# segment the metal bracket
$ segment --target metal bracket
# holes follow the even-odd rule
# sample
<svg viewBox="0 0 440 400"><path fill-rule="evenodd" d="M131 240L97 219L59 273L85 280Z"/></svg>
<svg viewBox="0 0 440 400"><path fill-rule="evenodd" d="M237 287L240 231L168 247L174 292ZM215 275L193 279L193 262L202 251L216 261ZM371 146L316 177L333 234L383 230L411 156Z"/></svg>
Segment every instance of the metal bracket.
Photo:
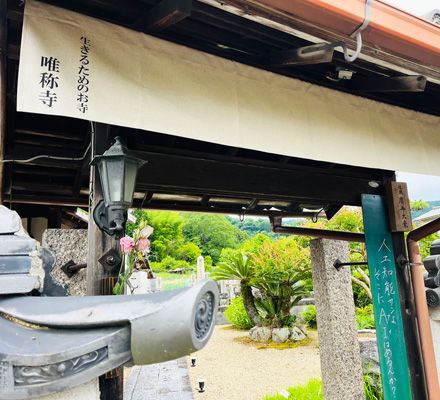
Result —
<svg viewBox="0 0 440 400"><path fill-rule="evenodd" d="M337 258L333 265L338 271L344 266L353 265L368 265L368 262L358 262L344 263L342 262L338 259Z"/></svg>
<svg viewBox="0 0 440 400"><path fill-rule="evenodd" d="M111 272L119 265L120 265L122 260L118 252L114 249L111 249L103 255L98 261L103 267L106 271Z"/></svg>
<svg viewBox="0 0 440 400"><path fill-rule="evenodd" d="M72 260L69 261L61 267L61 270L70 278L77 273L80 269L87 268L87 264L77 264Z"/></svg>
<svg viewBox="0 0 440 400"><path fill-rule="evenodd" d="M399 268L403 269L407 266L411 264L409 262L403 254L400 254L396 259L396 263Z"/></svg>

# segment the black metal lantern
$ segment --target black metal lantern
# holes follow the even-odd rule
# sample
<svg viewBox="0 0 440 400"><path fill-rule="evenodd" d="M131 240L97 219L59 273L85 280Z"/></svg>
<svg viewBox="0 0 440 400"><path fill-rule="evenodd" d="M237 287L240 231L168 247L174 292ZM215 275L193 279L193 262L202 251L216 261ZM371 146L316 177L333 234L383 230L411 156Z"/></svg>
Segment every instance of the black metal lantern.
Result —
<svg viewBox="0 0 440 400"><path fill-rule="evenodd" d="M98 167L104 199L100 201L93 212L94 219L99 228L111 236L118 230L122 230L127 217L127 210L132 204L138 169L142 167L147 161L136 158L126 147L121 144L120 137L115 137L116 142L102 155L95 156L90 165Z"/></svg>

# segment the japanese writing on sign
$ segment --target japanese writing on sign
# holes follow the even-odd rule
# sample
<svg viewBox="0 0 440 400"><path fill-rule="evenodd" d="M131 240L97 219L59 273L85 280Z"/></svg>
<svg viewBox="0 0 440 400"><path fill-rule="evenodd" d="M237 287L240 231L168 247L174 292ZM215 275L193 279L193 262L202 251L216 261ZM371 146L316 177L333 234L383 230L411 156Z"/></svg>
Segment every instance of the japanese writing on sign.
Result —
<svg viewBox="0 0 440 400"><path fill-rule="evenodd" d="M82 36L80 40L80 52L78 72L77 89L77 108L80 112L84 114L88 111L89 94L90 72L89 66L90 62L89 55L91 42L86 36Z"/></svg>
<svg viewBox="0 0 440 400"><path fill-rule="evenodd" d="M405 182L393 182L386 182L386 190L388 201L388 205L390 217L391 232L404 232L412 230L412 223L410 206L407 185Z"/></svg>
<svg viewBox="0 0 440 400"><path fill-rule="evenodd" d="M383 352L386 363L382 368L383 379L387 379L394 398L396 395L397 385L397 379L395 375L393 364L393 352L390 346L390 340L393 340L393 334L394 328L397 324L396 317L397 315L395 301L397 302L395 284L393 277L394 272L393 263L393 255L391 250L385 238L378 250L380 260L380 264L374 266L375 284L377 288L376 293L377 298L376 301L379 307L379 319L377 329L380 329L383 335Z"/></svg>
<svg viewBox="0 0 440 400"><path fill-rule="evenodd" d="M39 79L39 85L42 90L40 91L38 99L42 102L42 104L48 107L52 107L57 100L57 92L60 68L60 63L58 59L54 57L48 56L42 56L41 61Z"/></svg>
<svg viewBox="0 0 440 400"><path fill-rule="evenodd" d="M408 363L402 317L402 311L399 296L396 269L395 255L389 220L387 199L383 196L362 194L362 204L367 252L375 320L377 341L382 379L384 399L412 400Z"/></svg>
<svg viewBox="0 0 440 400"><path fill-rule="evenodd" d="M411 211L406 208L404 193L404 189L402 184L398 184L397 189L398 187L398 193L399 197L398 198L399 210L399 214L402 221L403 226L405 229L409 228L408 221L408 214Z"/></svg>

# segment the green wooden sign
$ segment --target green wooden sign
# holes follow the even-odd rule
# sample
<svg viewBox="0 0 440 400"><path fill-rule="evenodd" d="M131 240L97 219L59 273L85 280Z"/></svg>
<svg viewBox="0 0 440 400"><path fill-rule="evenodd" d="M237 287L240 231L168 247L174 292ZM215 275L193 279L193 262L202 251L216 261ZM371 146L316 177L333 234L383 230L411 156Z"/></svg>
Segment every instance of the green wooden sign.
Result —
<svg viewBox="0 0 440 400"><path fill-rule="evenodd" d="M362 204L365 233L373 301L374 313L376 324L376 329L384 396L385 400L397 399L402 400L412 400L409 372L397 283L394 256L386 198L381 196L371 195L362 195Z"/></svg>

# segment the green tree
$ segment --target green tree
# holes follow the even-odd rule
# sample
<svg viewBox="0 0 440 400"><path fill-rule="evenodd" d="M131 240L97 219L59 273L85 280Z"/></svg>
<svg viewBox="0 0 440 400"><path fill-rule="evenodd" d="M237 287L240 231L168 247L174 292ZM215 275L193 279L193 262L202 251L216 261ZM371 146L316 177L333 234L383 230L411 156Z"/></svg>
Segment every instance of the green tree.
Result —
<svg viewBox="0 0 440 400"><path fill-rule="evenodd" d="M419 211L429 207L429 204L420 199L419 200L411 201L410 199L410 207L412 211Z"/></svg>
<svg viewBox="0 0 440 400"><path fill-rule="evenodd" d="M182 260L188 261L191 263L197 263L197 258L202 254L202 250L194 243L190 242L185 244L179 249L180 255Z"/></svg>
<svg viewBox="0 0 440 400"><path fill-rule="evenodd" d="M248 235L232 225L223 215L207 214L186 213L182 215L185 223L183 230L186 240L194 243L202 249L202 256L211 256L214 263L218 261L223 248L228 248L237 249L242 246L244 242L248 239Z"/></svg>
<svg viewBox="0 0 440 400"><path fill-rule="evenodd" d="M147 221L148 225L154 228L154 230L149 239L151 243L150 250L150 257L151 261L162 261L165 257L170 256L174 258L179 258L178 250L184 244L184 237L182 232L184 221L182 217L176 212L149 211L145 210L141 211L137 210L133 214L138 217L138 221L142 219ZM134 224L127 224L126 229L126 234L131 237L133 230L137 228L138 222Z"/></svg>

